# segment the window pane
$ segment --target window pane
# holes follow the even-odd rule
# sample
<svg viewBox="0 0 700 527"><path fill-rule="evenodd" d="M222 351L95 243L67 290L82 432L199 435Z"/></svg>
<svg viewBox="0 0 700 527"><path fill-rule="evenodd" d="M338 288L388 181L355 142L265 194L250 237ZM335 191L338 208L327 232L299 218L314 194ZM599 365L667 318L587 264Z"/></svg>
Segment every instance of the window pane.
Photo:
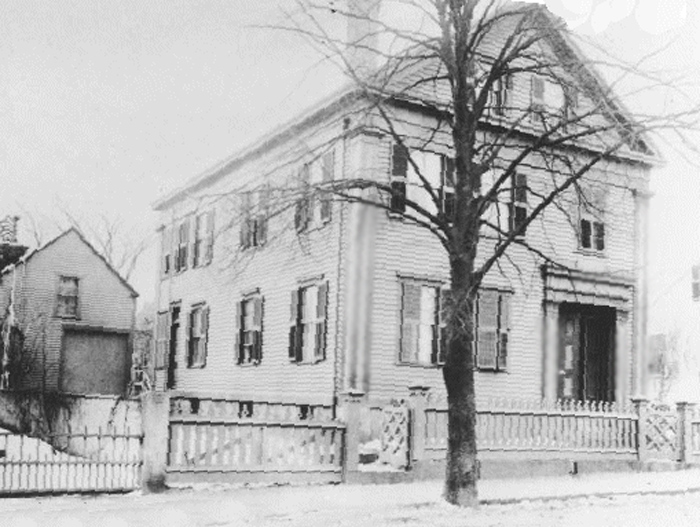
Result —
<svg viewBox="0 0 700 527"><path fill-rule="evenodd" d="M604 223L595 222L594 224L596 249L600 251L604 250L605 246L604 238L605 236Z"/></svg>
<svg viewBox="0 0 700 527"><path fill-rule="evenodd" d="M404 283L402 286L402 313L404 319L420 320L421 291L421 287L414 284Z"/></svg>
<svg viewBox="0 0 700 527"><path fill-rule="evenodd" d="M484 290L479 293L478 304L478 324L479 328L498 328L498 292L494 291Z"/></svg>

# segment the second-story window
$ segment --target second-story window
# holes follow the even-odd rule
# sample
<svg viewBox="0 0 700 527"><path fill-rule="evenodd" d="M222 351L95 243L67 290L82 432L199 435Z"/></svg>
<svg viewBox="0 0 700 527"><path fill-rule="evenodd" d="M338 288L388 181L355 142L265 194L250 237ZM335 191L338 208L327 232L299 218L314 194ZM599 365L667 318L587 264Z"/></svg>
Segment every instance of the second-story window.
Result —
<svg viewBox="0 0 700 527"><path fill-rule="evenodd" d="M510 224L511 232L518 232L521 236L525 234L526 229L524 225L527 220L528 214L528 188L527 175L518 173L512 177L511 199L510 212Z"/></svg>
<svg viewBox="0 0 700 527"><path fill-rule="evenodd" d="M405 212L406 206L406 183L408 167L408 150L404 145L398 144L393 144L392 149L392 160L390 186L391 190L390 203L391 210L397 213L401 213Z"/></svg>
<svg viewBox="0 0 700 527"><path fill-rule="evenodd" d="M530 108L531 114L530 116L533 121L538 122L541 120L541 116L545 109L545 79L534 74L531 78L531 91L530 95L531 101Z"/></svg>
<svg viewBox="0 0 700 527"><path fill-rule="evenodd" d="M269 197L270 191L268 187L263 187L262 189L246 192L242 194L240 237L240 246L245 249L252 247L259 247L265 245L267 238L269 214Z"/></svg>
<svg viewBox="0 0 700 527"><path fill-rule="evenodd" d="M167 276L172 270L173 266L172 257L173 259L172 250L173 246L172 233L172 228L168 226L162 229L161 234L161 269L162 275Z"/></svg>
<svg viewBox="0 0 700 527"><path fill-rule="evenodd" d="M305 164L301 169L299 173L299 191L300 195L295 204L295 214L294 221L297 232L303 232L308 229L311 221L313 206L313 196L311 190L311 164Z"/></svg>
<svg viewBox="0 0 700 527"><path fill-rule="evenodd" d="M214 231L214 211L209 211L196 215L195 222L193 248L193 267L199 267L211 263L213 255Z"/></svg>
<svg viewBox="0 0 700 527"><path fill-rule="evenodd" d="M493 113L498 116L505 116L510 104L511 93L513 89L513 78L512 74L506 74L495 80L492 93L491 102Z"/></svg>
<svg viewBox="0 0 700 527"><path fill-rule="evenodd" d="M79 318L79 280L77 277L65 276L60 276L59 280L56 304L56 316L64 318Z"/></svg>
<svg viewBox="0 0 700 527"><path fill-rule="evenodd" d="M334 177L334 168L335 160L334 151L331 151L324 154L321 159L321 168L322 172L321 181L324 191L321 196L320 201L320 216L321 224L330 221L332 212L333 196L329 188L333 181Z"/></svg>
<svg viewBox="0 0 700 527"><path fill-rule="evenodd" d="M175 257L174 266L175 272L181 272L187 269L188 265L188 253L189 237L190 223L189 218L185 218L178 226L177 231L177 245L175 251Z"/></svg>

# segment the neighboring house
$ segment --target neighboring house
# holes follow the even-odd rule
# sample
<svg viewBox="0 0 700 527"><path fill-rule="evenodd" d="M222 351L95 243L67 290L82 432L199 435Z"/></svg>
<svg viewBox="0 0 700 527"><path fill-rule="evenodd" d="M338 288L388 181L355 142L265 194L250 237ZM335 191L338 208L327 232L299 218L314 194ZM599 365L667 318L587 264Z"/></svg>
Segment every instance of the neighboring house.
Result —
<svg viewBox="0 0 700 527"><path fill-rule="evenodd" d="M135 317L136 292L75 229L70 229L3 270L0 275L0 311L5 335L13 327L21 333L22 344L3 339L3 388L99 394L125 394L128 385L131 363L131 338Z"/></svg>
<svg viewBox="0 0 700 527"><path fill-rule="evenodd" d="M374 125L376 114L361 111L369 105L359 90L348 88L159 200L154 207L160 215L162 241L157 292L155 387L260 400L333 401L342 393L357 389L377 399L408 395L408 386L425 386L443 394L440 333L442 295L450 285L446 253L434 235L389 213L365 206L304 195L288 211L275 208L285 198L267 189L290 181L299 185L361 176L404 188L416 200L423 200L404 150ZM601 163L581 182L588 199L571 190L563 207L553 207L528 228L524 238L572 270L553 267L516 245L486 277L478 299L476 392L479 398L498 397L626 401L643 387L646 311L645 248L649 173L656 159L649 146L638 140ZM438 121L432 108L445 99L434 84L409 89L411 72L397 80L391 107L414 160L450 200L450 137L438 132L428 147L418 146ZM606 91L575 49L553 36L553 53L579 60L570 76L576 103L556 91L562 89L531 73L519 72L500 87L493 113L484 129L514 119L515 109L562 105L562 112L592 107ZM510 194L496 209L494 220L506 225L517 222L553 179L546 167L534 162L513 180ZM589 142L561 148L565 155L585 161L596 147ZM529 118L520 125L525 140L539 124ZM605 102L618 113L607 117L625 122L624 112L611 99ZM484 254L492 240L484 239Z"/></svg>

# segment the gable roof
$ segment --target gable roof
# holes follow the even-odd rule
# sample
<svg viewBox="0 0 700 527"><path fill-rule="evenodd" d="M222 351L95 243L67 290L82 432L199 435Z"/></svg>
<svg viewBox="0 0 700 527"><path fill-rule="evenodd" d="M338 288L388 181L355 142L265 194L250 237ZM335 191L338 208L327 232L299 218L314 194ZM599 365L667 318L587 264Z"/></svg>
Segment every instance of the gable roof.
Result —
<svg viewBox="0 0 700 527"><path fill-rule="evenodd" d="M449 85L446 80L429 83L420 80L439 75L442 64L437 58L423 58L418 62L412 63L396 72L381 88L376 85L391 68L390 64L381 65L370 77L375 81L375 89L366 90L350 82L346 86L315 104L312 109L301 113L213 167L188 180L185 184L163 195L152 204L154 210L162 210L186 196L220 180L233 170L264 151L278 146L329 115L346 107L374 91L381 96L415 103L419 105L436 107L449 111L451 98ZM543 40L548 39L554 52L562 61L567 69L576 69L569 72L593 98L603 101L603 112L623 128L634 127L634 120L630 111L611 93L602 77L586 59L579 47L560 30L566 23L553 14L543 5L512 1L502 9L516 13L534 13L550 28ZM514 16L501 19L498 31L491 31L481 44L483 56L496 56L503 45L509 30L514 31L517 20ZM660 160L660 155L650 139L645 136L641 140L646 151L641 153L642 161L651 165Z"/></svg>
<svg viewBox="0 0 700 527"><path fill-rule="evenodd" d="M139 295L135 290L83 236L77 228L71 227L54 238L42 246L33 250L22 258L14 265L20 265L25 264L36 254L43 251L71 233L75 234L83 244L87 246L94 255L101 260L106 267L119 281L129 292L132 297L138 297ZM0 276L6 274L10 271L12 266L8 266L0 272Z"/></svg>

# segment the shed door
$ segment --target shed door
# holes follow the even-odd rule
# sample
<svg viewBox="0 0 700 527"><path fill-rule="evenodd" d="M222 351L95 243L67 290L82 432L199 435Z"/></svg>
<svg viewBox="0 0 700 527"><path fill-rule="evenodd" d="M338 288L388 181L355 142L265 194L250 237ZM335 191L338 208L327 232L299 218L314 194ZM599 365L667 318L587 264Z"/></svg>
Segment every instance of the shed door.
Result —
<svg viewBox="0 0 700 527"><path fill-rule="evenodd" d="M117 333L98 332L74 330L65 330L63 337L60 389L65 392L84 394L124 394L128 383L130 367L130 359L128 351L128 335Z"/></svg>

